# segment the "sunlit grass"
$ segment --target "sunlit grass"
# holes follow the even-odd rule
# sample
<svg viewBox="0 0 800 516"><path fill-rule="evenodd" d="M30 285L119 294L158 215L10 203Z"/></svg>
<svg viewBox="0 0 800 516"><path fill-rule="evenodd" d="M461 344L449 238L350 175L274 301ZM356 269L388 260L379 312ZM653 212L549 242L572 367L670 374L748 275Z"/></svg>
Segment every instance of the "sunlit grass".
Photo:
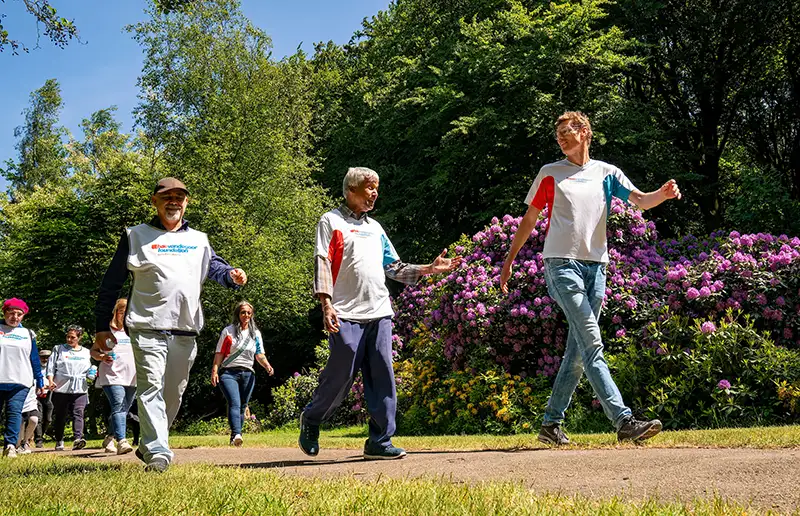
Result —
<svg viewBox="0 0 800 516"><path fill-rule="evenodd" d="M758 512L737 503L716 498L685 501L660 500L626 501L619 498L593 499L584 497L533 493L520 483L497 482L473 485L455 484L440 480L383 479L367 482L350 477L315 479L283 475L265 470L192 464L175 466L163 475L145 473L139 464L97 462L49 455L35 454L13 460L0 461L0 491L3 495L0 514L101 514L116 515L139 514L296 514L445 515L534 514L617 515L739 515Z"/></svg>

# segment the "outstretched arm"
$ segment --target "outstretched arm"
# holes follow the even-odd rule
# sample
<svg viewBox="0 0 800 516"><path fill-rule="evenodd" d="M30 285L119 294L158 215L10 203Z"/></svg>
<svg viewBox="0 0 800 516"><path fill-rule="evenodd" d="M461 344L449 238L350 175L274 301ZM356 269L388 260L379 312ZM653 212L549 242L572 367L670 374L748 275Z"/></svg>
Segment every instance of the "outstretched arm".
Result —
<svg viewBox="0 0 800 516"><path fill-rule="evenodd" d="M520 250L528 239L533 231L541 210L530 204L528 209L521 222L513 238L511 247L503 264L500 279L500 283L501 291L506 294L508 293L508 287L507 283L511 276L513 262Z"/></svg>
<svg viewBox="0 0 800 516"><path fill-rule="evenodd" d="M239 268L234 268L227 263L224 259L220 257L211 248L211 257L207 277L225 287L236 289L247 283L247 276L244 270Z"/></svg>
<svg viewBox="0 0 800 516"><path fill-rule="evenodd" d="M398 259L390 263L384 267L385 275L391 279L407 284L414 284L423 276L433 274L446 273L451 271L458 267L462 261L462 257L458 256L451 258L446 258L447 249L444 249L440 255L438 255L432 263L423 265L415 264L408 264L403 262Z"/></svg>
<svg viewBox="0 0 800 516"><path fill-rule="evenodd" d="M638 207L643 210L650 209L659 205L667 200L676 198L680 200L682 196L676 181L671 179L657 190L652 192L646 193L636 190L632 191L629 196L629 200Z"/></svg>

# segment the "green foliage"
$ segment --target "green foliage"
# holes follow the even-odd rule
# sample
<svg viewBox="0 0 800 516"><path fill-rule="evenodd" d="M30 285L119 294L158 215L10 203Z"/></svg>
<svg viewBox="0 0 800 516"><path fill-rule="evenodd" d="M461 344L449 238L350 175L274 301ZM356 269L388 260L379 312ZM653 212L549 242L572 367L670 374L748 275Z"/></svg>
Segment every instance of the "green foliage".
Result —
<svg viewBox="0 0 800 516"><path fill-rule="evenodd" d="M566 108L597 112L600 126L621 98L615 86L635 60L629 57L632 43L617 28L604 27L606 1L544 3L515 0L454 1L442 4L425 0L392 3L387 11L365 22L359 41L343 48L318 46L314 61L315 70L324 78L318 102L325 104L318 116L319 155L325 159L321 180L336 195L346 166L369 165L381 174L382 192L376 215L387 227L402 257L428 260L442 245L486 222L496 212L506 213L523 198L539 165L558 157L558 149L553 139L553 119ZM339 95L323 87L329 84Z"/></svg>
<svg viewBox="0 0 800 516"><path fill-rule="evenodd" d="M669 428L740 426L797 421L796 405L792 408L790 386L800 380L800 353L774 345L767 337L756 332L748 318L737 318L730 314L717 324L715 331L701 330L701 321L690 322L686 317L670 316L647 327L647 343L643 344L631 339L627 348L622 352L608 357L614 376L626 402L642 411L645 417L657 417ZM781 385L785 392L779 395Z"/></svg>
<svg viewBox="0 0 800 516"><path fill-rule="evenodd" d="M43 35L58 47L64 48L72 38L78 39L78 31L73 21L59 16L56 9L51 4L50 0L23 0L26 11L36 19L37 29L44 27ZM0 53L4 51L6 47L10 47L13 55L17 55L20 50L27 53L29 49L24 43L10 37L8 31L4 29L3 24L0 22ZM0 21L5 16L0 13ZM37 49L39 41L37 37Z"/></svg>

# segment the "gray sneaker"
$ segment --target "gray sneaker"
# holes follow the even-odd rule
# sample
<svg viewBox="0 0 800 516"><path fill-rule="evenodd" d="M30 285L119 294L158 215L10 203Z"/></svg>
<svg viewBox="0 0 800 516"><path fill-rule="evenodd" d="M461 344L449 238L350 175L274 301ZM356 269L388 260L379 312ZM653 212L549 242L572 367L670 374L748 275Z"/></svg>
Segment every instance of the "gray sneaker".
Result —
<svg viewBox="0 0 800 516"><path fill-rule="evenodd" d="M78 439L73 442L72 450L75 451L83 449L86 445L86 443L85 439L81 438L82 439Z"/></svg>
<svg viewBox="0 0 800 516"><path fill-rule="evenodd" d="M617 432L618 440L620 441L627 440L642 441L650 438L658 434L662 428L662 423L656 419L648 421L640 421L630 416L622 425Z"/></svg>
<svg viewBox="0 0 800 516"><path fill-rule="evenodd" d="M387 447L372 445L368 439L365 443L363 455L364 459L371 460L384 460L399 459L405 457L407 454L404 449L396 447L391 444Z"/></svg>
<svg viewBox="0 0 800 516"><path fill-rule="evenodd" d="M146 465L145 470L147 472L153 472L162 473L166 471L169 467L169 462L165 458L161 457L154 457L149 464Z"/></svg>
<svg viewBox="0 0 800 516"><path fill-rule="evenodd" d="M560 424L543 424L538 435L538 440L546 445L558 446L570 444L570 440L563 431Z"/></svg>

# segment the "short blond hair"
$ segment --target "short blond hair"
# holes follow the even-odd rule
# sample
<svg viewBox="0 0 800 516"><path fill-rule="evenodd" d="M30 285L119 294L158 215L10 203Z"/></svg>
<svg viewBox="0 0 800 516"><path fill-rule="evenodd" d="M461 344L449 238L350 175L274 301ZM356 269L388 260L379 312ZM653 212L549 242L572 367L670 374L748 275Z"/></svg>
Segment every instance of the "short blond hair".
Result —
<svg viewBox="0 0 800 516"><path fill-rule="evenodd" d="M565 121L570 123L574 127L586 128L588 132L588 142L591 143L593 134L589 118L583 113L579 111L567 111L560 115L555 124L555 128L557 131L558 126Z"/></svg>

